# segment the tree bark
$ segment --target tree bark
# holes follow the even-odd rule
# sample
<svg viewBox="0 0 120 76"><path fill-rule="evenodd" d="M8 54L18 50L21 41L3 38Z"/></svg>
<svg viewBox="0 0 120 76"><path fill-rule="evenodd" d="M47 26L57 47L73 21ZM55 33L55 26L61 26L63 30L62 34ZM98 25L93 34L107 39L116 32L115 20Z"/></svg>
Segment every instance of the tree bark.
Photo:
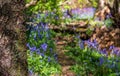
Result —
<svg viewBox="0 0 120 76"><path fill-rule="evenodd" d="M113 15L114 17L114 15L119 13L119 6L120 0L114 0L113 5L111 11Z"/></svg>
<svg viewBox="0 0 120 76"><path fill-rule="evenodd" d="M27 67L27 59L26 42L26 37L25 33L26 29L24 25L23 24L25 18L23 17L25 17L23 12L24 8L25 5L24 0L0 0L0 76L28 76Z"/></svg>

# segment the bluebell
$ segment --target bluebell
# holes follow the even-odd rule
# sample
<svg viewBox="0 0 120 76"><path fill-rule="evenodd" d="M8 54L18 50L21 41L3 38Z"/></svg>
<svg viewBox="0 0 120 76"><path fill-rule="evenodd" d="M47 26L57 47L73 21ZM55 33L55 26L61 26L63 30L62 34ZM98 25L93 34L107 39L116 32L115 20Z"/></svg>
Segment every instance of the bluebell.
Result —
<svg viewBox="0 0 120 76"><path fill-rule="evenodd" d="M100 64L101 66L104 62L104 58L102 57L99 58Z"/></svg>
<svg viewBox="0 0 120 76"><path fill-rule="evenodd" d="M34 47L31 47L30 49L32 52L36 50L37 49L35 45Z"/></svg>
<svg viewBox="0 0 120 76"><path fill-rule="evenodd" d="M80 41L79 44L80 48L83 49L84 49L84 41Z"/></svg>
<svg viewBox="0 0 120 76"><path fill-rule="evenodd" d="M48 46L46 43L43 43L41 46L41 48L44 50L42 51L46 51Z"/></svg>
<svg viewBox="0 0 120 76"><path fill-rule="evenodd" d="M48 56L48 62L52 61L51 60L50 56L49 58Z"/></svg>

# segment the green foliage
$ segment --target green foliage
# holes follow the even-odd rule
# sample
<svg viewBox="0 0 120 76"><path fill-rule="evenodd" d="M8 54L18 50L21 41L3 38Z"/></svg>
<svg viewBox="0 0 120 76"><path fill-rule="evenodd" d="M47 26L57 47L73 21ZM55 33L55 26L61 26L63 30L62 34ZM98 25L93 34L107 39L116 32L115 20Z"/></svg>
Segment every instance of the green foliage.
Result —
<svg viewBox="0 0 120 76"><path fill-rule="evenodd" d="M33 6L30 6L27 10L26 12L31 13L36 13L40 11L42 12L47 11L53 11L55 8L57 10L59 8L58 5L60 1L61 0L38 0L37 4ZM32 0L26 0L26 3L28 3Z"/></svg>
<svg viewBox="0 0 120 76"><path fill-rule="evenodd" d="M80 3L87 4L88 7L89 5L93 7L95 7L95 8L98 7L98 2L99 0L90 0L88 1L88 0L78 0ZM89 2L87 3L87 2ZM90 3L88 4L88 3Z"/></svg>
<svg viewBox="0 0 120 76"><path fill-rule="evenodd" d="M54 61L54 58L51 58L51 61L53 62L48 62L48 56L46 55L43 57L35 53L31 53L29 49L28 51L28 61L27 59L28 63L28 66L29 70L33 70L33 72L38 74L40 76L48 76L56 74L60 74L60 65Z"/></svg>
<svg viewBox="0 0 120 76"><path fill-rule="evenodd" d="M109 18L104 21L104 22L107 27L111 27L114 22L112 19Z"/></svg>
<svg viewBox="0 0 120 76"><path fill-rule="evenodd" d="M36 21L40 21L42 19L41 23L42 22L45 22L55 24L57 25L60 24L61 18L60 20L60 16L63 14L61 14L61 10L59 4L59 2L62 0L38 0L37 4L33 6L31 6L25 10L26 15L31 16L34 14L41 14L41 16L42 16L40 20L38 17ZM32 0L26 0L26 3L28 3ZM52 13L54 14L51 14ZM45 18L42 18L43 17Z"/></svg>
<svg viewBox="0 0 120 76"><path fill-rule="evenodd" d="M107 57L100 53L94 49L86 47L83 49L82 50L79 46L73 47L75 48L68 46L66 49L70 51L66 52L66 56L67 55L76 61L76 64L71 67L71 70L75 72L77 76L81 75L82 76L89 76L90 74L94 76L115 76L120 75L120 68L118 68L120 65L120 61L116 61L120 59L120 57L114 57L116 58L111 57Z"/></svg>
<svg viewBox="0 0 120 76"><path fill-rule="evenodd" d="M91 3L93 7L96 7L94 8L98 7L98 1L100 0L90 0Z"/></svg>
<svg viewBox="0 0 120 76"><path fill-rule="evenodd" d="M93 31L93 29L88 28L86 32L87 35L91 36Z"/></svg>

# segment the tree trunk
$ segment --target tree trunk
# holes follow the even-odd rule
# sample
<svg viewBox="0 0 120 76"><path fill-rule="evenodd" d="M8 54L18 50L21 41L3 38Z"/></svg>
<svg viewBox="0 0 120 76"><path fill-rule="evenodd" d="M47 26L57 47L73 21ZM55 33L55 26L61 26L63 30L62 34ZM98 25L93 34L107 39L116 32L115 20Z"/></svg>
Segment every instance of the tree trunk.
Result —
<svg viewBox="0 0 120 76"><path fill-rule="evenodd" d="M112 14L115 14L119 12L119 6L120 0L99 0L99 4L100 2L99 6L100 8L104 8L105 6L109 6L109 7L111 10Z"/></svg>
<svg viewBox="0 0 120 76"><path fill-rule="evenodd" d="M120 17L119 8L120 0L114 0L113 6L111 10L112 16L113 16L114 24L115 29L116 28L120 28Z"/></svg>
<svg viewBox="0 0 120 76"><path fill-rule="evenodd" d="M24 5L24 0L0 0L0 76L28 76L27 67L27 61L26 61L27 56L26 52L27 54L26 47L26 39L25 41L26 37L25 32L26 30L24 25L23 24L24 20L24 16L23 12L25 4Z"/></svg>

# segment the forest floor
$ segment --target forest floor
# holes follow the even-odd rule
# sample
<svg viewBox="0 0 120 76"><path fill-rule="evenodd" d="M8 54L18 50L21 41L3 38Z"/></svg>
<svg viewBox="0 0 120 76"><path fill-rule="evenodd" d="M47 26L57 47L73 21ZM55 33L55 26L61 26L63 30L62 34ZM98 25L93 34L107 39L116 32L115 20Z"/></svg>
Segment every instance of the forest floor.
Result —
<svg viewBox="0 0 120 76"><path fill-rule="evenodd" d="M75 61L70 58L69 57L65 55L65 52L69 50L65 50L65 46L69 43L74 41L74 35L70 34L68 35L70 36L64 35L62 35L63 33L60 35L55 37L55 39L57 42L56 41L56 46L58 57L58 61L60 64L62 68L62 74L59 76L75 76L75 73L70 70L70 67L75 64ZM90 38L91 41L95 39L97 39L95 40L99 43L99 47L102 48L107 48L107 49L112 45L113 45L120 49L120 29L116 28L118 29L109 28L111 29L103 28L96 28L96 29L93 34ZM109 51L108 49L107 51ZM58 76L57 74L56 76Z"/></svg>
<svg viewBox="0 0 120 76"><path fill-rule="evenodd" d="M57 42L56 44L57 48L56 46L58 57L58 61L60 64L62 68L62 74L59 76L75 76L74 71L73 73L70 69L71 66L75 64L75 61L70 58L64 54L66 53L64 52L68 51L66 50L65 49L66 44L70 42L69 38L70 39L74 38L71 36L72 37L64 36L57 36L56 38Z"/></svg>

